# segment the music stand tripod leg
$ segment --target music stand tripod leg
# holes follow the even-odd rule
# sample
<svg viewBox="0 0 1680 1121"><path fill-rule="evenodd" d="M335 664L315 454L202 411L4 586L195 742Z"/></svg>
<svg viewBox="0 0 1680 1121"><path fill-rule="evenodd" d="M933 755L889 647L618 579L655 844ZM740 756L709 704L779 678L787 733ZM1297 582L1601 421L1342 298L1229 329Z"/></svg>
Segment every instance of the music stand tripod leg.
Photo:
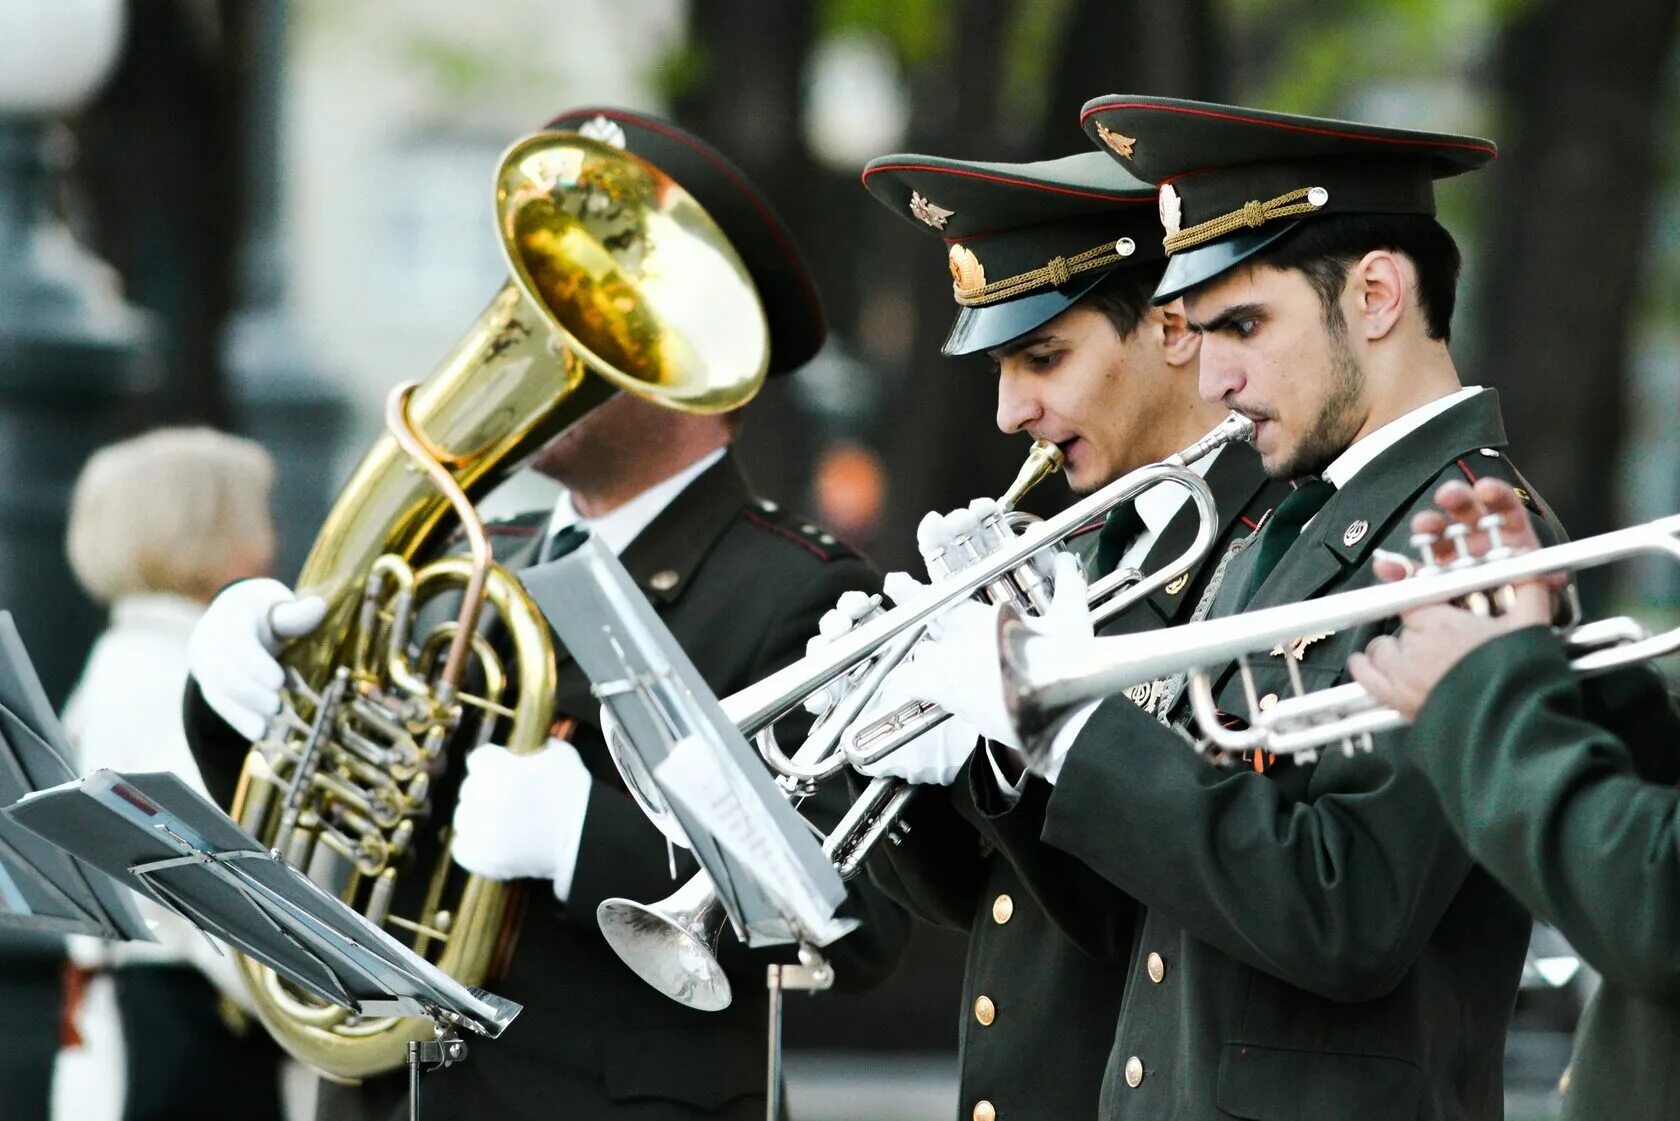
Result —
<svg viewBox="0 0 1680 1121"><path fill-rule="evenodd" d="M436 1037L429 1041L409 1041L406 1064L409 1072L409 1121L420 1121L420 1079L423 1065L433 1072L465 1059L468 1045L461 1038L440 1024L435 1024Z"/></svg>
<svg viewBox="0 0 1680 1121"><path fill-rule="evenodd" d="M767 967L768 1019L767 1121L779 1121L783 1077L782 1050L783 994L786 990L813 992L824 991L832 986L834 979L832 966L812 947L801 945L799 949L800 964L794 965L771 964Z"/></svg>

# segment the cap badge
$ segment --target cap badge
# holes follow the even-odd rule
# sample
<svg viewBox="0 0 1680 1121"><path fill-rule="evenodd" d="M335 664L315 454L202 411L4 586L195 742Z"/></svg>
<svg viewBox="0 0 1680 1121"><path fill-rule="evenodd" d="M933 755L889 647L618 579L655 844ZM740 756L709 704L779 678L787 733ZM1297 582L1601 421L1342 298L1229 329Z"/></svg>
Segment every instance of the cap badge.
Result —
<svg viewBox="0 0 1680 1121"><path fill-rule="evenodd" d="M1171 184L1163 184L1160 189L1158 199L1159 218L1168 237L1175 236L1180 232L1182 215L1181 198Z"/></svg>
<svg viewBox="0 0 1680 1121"><path fill-rule="evenodd" d="M598 115L579 127L577 131L580 135L622 150L627 148L627 138L622 126L603 115Z"/></svg>
<svg viewBox="0 0 1680 1121"><path fill-rule="evenodd" d="M942 208L932 203L914 190L909 205L910 212L918 219L934 229L944 229L949 217L953 215L954 211Z"/></svg>
<svg viewBox="0 0 1680 1121"><path fill-rule="evenodd" d="M986 282L984 269L975 254L964 246L959 244L952 244L949 253L949 266L956 289L960 292L968 292L983 288Z"/></svg>
<svg viewBox="0 0 1680 1121"><path fill-rule="evenodd" d="M1110 129L1099 121L1096 127L1099 138L1117 155L1124 158L1132 158L1137 138L1130 137Z"/></svg>

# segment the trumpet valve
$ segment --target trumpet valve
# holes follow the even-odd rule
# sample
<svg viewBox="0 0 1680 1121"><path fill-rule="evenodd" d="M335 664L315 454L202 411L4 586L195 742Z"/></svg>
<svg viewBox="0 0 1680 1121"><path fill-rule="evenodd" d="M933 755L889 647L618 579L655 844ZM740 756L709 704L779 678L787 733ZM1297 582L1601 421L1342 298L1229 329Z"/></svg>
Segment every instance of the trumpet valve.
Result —
<svg viewBox="0 0 1680 1121"><path fill-rule="evenodd" d="M1504 542L1502 533L1504 525L1504 516L1497 514L1488 514L1478 520L1477 527L1485 533L1489 545L1481 560L1486 561L1498 560L1515 553L1513 549Z"/></svg>
<svg viewBox="0 0 1680 1121"><path fill-rule="evenodd" d="M1414 533L1409 539L1409 544L1418 554L1420 564L1416 576L1438 571L1434 548L1440 539L1438 535L1426 533Z"/></svg>
<svg viewBox="0 0 1680 1121"><path fill-rule="evenodd" d="M1456 570L1473 566L1478 563L1477 558L1472 554L1469 539L1471 527L1462 523L1454 522L1446 527L1445 536L1453 548L1455 555L1446 567Z"/></svg>

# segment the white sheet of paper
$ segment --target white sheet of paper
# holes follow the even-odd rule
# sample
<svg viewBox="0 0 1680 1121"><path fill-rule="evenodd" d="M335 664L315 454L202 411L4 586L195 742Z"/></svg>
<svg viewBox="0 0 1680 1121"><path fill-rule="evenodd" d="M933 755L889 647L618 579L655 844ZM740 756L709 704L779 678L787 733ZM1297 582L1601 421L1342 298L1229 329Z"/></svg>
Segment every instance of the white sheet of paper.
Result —
<svg viewBox="0 0 1680 1121"><path fill-rule="evenodd" d="M739 796L727 773L728 761L719 758L700 736L687 736L675 743L653 771L663 790L706 826L729 855L753 871L763 890L798 924L806 939L823 947L855 927L857 921L836 917L783 845L775 824L761 806Z"/></svg>

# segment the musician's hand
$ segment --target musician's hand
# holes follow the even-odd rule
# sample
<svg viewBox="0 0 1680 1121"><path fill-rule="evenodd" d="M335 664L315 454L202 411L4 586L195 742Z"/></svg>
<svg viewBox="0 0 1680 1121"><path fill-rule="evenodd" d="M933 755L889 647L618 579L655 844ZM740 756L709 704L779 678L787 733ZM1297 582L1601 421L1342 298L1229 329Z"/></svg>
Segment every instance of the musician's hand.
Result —
<svg viewBox="0 0 1680 1121"><path fill-rule="evenodd" d="M849 631L876 610L881 598L854 590L842 593L835 606L820 617L818 633L807 641L807 656L815 654ZM840 676L828 685L808 695L804 702L805 710L819 718L851 691L858 675L850 673Z"/></svg>
<svg viewBox="0 0 1680 1121"><path fill-rule="evenodd" d="M1552 590L1567 583L1566 572L1520 583L1498 596L1500 613L1489 617L1453 604L1429 605L1401 615L1402 627L1397 636L1380 636L1371 642L1364 653L1351 655L1348 666L1353 679L1382 703L1398 710L1408 721L1413 719L1436 684L1467 654L1485 642L1524 627L1547 624L1552 616ZM1505 520L1500 532L1505 544L1522 553L1540 546L1524 506L1510 485L1500 480L1482 479L1473 488L1461 482L1447 482L1436 493L1439 511L1423 511L1413 517L1412 532L1439 536L1434 549L1436 564L1446 564L1456 556L1456 547L1443 536L1450 521L1470 527L1469 545L1473 556L1486 555L1490 538L1476 524L1487 514L1497 514ZM1373 562L1375 573L1386 582L1410 576L1413 567L1407 558L1379 551Z"/></svg>
<svg viewBox="0 0 1680 1121"><path fill-rule="evenodd" d="M964 507L943 514L931 512L923 517L917 527L918 547L930 578L937 579L946 574L965 568L1005 545L1010 539L1006 529L1002 533L982 528L983 523L997 511L996 499L977 498Z"/></svg>
<svg viewBox="0 0 1680 1121"><path fill-rule="evenodd" d="M316 595L298 599L290 589L278 581L264 578L243 580L227 587L211 602L189 637L187 651L188 668L208 705L235 730L252 741L264 736L269 719L279 712L284 673L277 657L287 642L315 630L326 613L326 602Z"/></svg>
<svg viewBox="0 0 1680 1121"><path fill-rule="evenodd" d="M454 813L451 857L466 871L499 880L537 878L553 880L556 895L564 901L570 889L592 779L574 746L565 740L550 739L543 751L518 756L495 744L481 746L469 754Z"/></svg>
<svg viewBox="0 0 1680 1121"><path fill-rule="evenodd" d="M970 723L985 737L1018 750L1022 744L1005 707L997 642L997 607L966 599L936 617L928 627L928 640L919 646L915 660L905 667L905 686L912 695L934 702ZM1077 557L1065 553L1057 557L1054 593L1050 610L1042 617L1027 621L1042 633L1073 641L1092 634L1092 620L1086 603L1087 591ZM914 600L926 587L899 574L889 576L886 591L899 603Z"/></svg>

